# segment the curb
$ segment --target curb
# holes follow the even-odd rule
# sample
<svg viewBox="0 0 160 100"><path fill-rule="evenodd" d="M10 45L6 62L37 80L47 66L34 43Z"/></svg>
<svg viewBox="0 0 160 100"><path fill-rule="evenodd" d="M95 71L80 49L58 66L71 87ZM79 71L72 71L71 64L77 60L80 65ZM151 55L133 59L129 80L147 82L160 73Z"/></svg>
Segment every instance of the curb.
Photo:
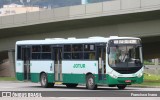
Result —
<svg viewBox="0 0 160 100"><path fill-rule="evenodd" d="M138 86L131 85L133 86L126 86L129 87L133 87L138 88L136 87L143 88L160 88L160 86L149 86L143 85L145 86L141 85L141 86L136 85Z"/></svg>
<svg viewBox="0 0 160 100"><path fill-rule="evenodd" d="M0 83L23 83L23 81L0 81ZM25 83L26 83L26 82L25 81Z"/></svg>

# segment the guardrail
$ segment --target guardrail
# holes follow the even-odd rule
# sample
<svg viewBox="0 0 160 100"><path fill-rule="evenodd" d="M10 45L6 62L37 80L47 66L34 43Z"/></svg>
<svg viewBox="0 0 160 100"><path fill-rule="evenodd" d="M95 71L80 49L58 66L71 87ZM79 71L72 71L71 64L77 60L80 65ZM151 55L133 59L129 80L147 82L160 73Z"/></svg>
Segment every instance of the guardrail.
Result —
<svg viewBox="0 0 160 100"><path fill-rule="evenodd" d="M4 28L22 26L35 24L44 23L58 21L75 19L84 18L94 17L99 16L114 15L118 14L122 14L124 13L119 13L122 11L126 13L134 12L134 11L143 9L144 8L150 8L148 9L156 8L160 8L160 0L113 0L111 1L102 2L98 3L94 3L83 5L79 5L66 7L56 8L49 10L45 10L34 12L29 12L21 14L12 15L6 16L1 16L0 19L0 28Z"/></svg>

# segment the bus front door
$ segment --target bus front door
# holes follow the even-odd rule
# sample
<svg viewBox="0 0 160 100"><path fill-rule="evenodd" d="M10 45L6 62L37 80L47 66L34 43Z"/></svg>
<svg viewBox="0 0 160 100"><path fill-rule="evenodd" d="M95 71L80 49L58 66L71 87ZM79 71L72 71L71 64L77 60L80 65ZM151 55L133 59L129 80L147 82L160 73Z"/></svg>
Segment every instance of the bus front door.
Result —
<svg viewBox="0 0 160 100"><path fill-rule="evenodd" d="M98 46L97 49L97 53L98 67L98 79L104 81L102 80L106 80L106 75L105 77L106 71L106 63L105 65L106 61L106 56L105 58L106 54L106 50L105 46Z"/></svg>
<svg viewBox="0 0 160 100"><path fill-rule="evenodd" d="M24 80L30 80L31 79L30 74L30 54L31 50L30 52L31 49L28 47L22 47L22 58L24 65L23 64L24 68L23 66L24 76Z"/></svg>
<svg viewBox="0 0 160 100"><path fill-rule="evenodd" d="M54 72L55 78L55 82L58 81L56 82L61 82L62 80L62 48L58 47L54 47L56 48L53 48L53 54L54 52L53 56L54 55L53 59L54 57Z"/></svg>

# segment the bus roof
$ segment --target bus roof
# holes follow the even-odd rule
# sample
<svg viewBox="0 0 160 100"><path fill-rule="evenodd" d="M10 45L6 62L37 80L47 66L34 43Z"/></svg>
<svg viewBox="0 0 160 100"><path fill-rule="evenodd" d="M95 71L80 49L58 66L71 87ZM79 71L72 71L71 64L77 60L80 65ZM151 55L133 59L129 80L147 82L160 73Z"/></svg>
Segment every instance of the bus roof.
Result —
<svg viewBox="0 0 160 100"><path fill-rule="evenodd" d="M61 38L48 38L44 40L27 40L17 41L16 44L17 45L30 44L34 44L32 45L37 44L66 44L71 43L69 44L84 43L105 43L109 41L109 40L116 39L139 39L141 38L131 37L121 37L115 36L111 36L109 37L96 37L82 38L77 38L79 39L72 37L67 39Z"/></svg>

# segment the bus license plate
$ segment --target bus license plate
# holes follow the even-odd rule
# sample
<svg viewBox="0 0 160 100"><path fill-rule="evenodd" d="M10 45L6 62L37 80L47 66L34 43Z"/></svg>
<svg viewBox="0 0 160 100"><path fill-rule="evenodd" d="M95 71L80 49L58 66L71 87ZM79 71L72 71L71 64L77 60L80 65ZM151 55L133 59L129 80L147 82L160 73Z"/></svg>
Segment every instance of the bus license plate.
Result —
<svg viewBox="0 0 160 100"><path fill-rule="evenodd" d="M132 81L130 80L125 80L126 83L130 83Z"/></svg>

